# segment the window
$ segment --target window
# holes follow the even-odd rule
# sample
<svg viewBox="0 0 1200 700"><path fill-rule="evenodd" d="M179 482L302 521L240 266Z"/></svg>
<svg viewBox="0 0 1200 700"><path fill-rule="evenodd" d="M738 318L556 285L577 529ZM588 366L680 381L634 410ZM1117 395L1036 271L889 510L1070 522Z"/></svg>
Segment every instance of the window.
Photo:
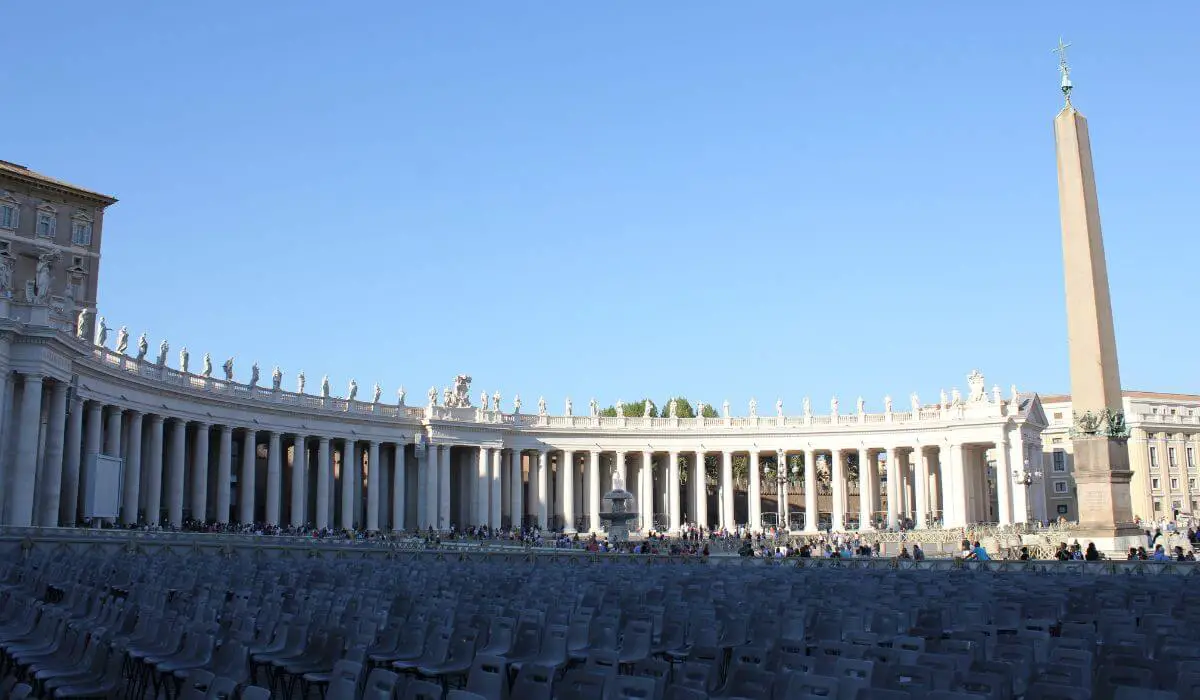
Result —
<svg viewBox="0 0 1200 700"><path fill-rule="evenodd" d="M1170 468L1174 468L1178 466L1176 458L1176 449L1173 447L1168 447L1168 464Z"/></svg>
<svg viewBox="0 0 1200 700"><path fill-rule="evenodd" d="M75 215L72 220L72 244L82 246L90 246L92 242L92 218L81 212Z"/></svg>
<svg viewBox="0 0 1200 700"><path fill-rule="evenodd" d="M1151 468L1157 468L1158 466L1157 450L1155 446L1149 446L1149 459Z"/></svg>
<svg viewBox="0 0 1200 700"><path fill-rule="evenodd" d="M1057 513L1061 515L1067 515L1069 512L1069 506L1063 504L1057 505Z"/></svg>
<svg viewBox="0 0 1200 700"><path fill-rule="evenodd" d="M1160 478L1152 478L1151 482L1152 489L1157 490L1161 488L1160 483Z"/></svg>
<svg viewBox="0 0 1200 700"><path fill-rule="evenodd" d="M1063 418L1063 413L1061 412L1055 412L1053 415L1053 419L1056 420L1062 420Z"/></svg>
<svg viewBox="0 0 1200 700"><path fill-rule="evenodd" d="M1194 489L1195 489L1196 485L1196 479L1194 478L1189 478L1188 481L1188 486L1189 490Z"/></svg>
<svg viewBox="0 0 1200 700"><path fill-rule="evenodd" d="M1054 493L1059 494L1066 494L1068 491L1068 487L1067 482L1062 480L1054 481Z"/></svg>
<svg viewBox="0 0 1200 700"><path fill-rule="evenodd" d="M1190 447L1186 447L1186 463L1188 468L1191 469L1195 467L1194 448Z"/></svg>
<svg viewBox="0 0 1200 700"><path fill-rule="evenodd" d="M43 205L39 207L37 215L36 234L38 237L54 239L56 235L56 226L57 214L56 210L48 205Z"/></svg>
<svg viewBox="0 0 1200 700"><path fill-rule="evenodd" d="M76 255L72 257L71 269L78 270L82 270L86 269L84 266L84 257Z"/></svg>
<svg viewBox="0 0 1200 700"><path fill-rule="evenodd" d="M0 200L0 228L11 230L16 230L19 220L19 210L16 204L5 200Z"/></svg>
<svg viewBox="0 0 1200 700"><path fill-rule="evenodd" d="M1156 500L1153 507L1155 512L1161 512L1162 510L1162 502Z"/></svg>
<svg viewBox="0 0 1200 700"><path fill-rule="evenodd" d="M1058 472L1062 472L1066 471L1065 458L1065 453L1061 450L1055 450L1053 453L1053 471Z"/></svg>
<svg viewBox="0 0 1200 700"><path fill-rule="evenodd" d="M1172 491L1178 490L1179 484L1179 480L1176 478L1170 478L1170 487Z"/></svg>

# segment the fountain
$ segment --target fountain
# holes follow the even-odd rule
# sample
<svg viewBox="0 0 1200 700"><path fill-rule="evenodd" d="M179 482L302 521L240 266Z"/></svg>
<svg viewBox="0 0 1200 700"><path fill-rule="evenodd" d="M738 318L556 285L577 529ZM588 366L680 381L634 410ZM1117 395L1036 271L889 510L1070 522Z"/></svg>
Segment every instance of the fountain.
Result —
<svg viewBox="0 0 1200 700"><path fill-rule="evenodd" d="M614 471L612 479L613 489L603 495L604 506L600 515L601 521L607 525L608 535L608 540L615 542L624 542L629 540L629 521L634 520L637 516L633 494L626 491L623 476Z"/></svg>

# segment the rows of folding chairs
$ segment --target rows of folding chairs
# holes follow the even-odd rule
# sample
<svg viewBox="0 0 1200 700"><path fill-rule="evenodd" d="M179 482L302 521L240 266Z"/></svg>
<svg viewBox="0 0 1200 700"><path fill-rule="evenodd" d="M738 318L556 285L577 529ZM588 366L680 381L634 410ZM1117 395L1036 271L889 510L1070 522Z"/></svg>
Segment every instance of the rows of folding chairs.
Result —
<svg viewBox="0 0 1200 700"><path fill-rule="evenodd" d="M1188 606L1188 580L1178 576L1084 577L1032 572L931 572L648 565L635 559L572 567L534 558L518 563L426 558L398 560L242 558L179 552L80 554L37 552L0 570L0 697L75 697L377 700L736 699L949 700L1066 698L1076 700L1200 698L1200 606Z"/></svg>

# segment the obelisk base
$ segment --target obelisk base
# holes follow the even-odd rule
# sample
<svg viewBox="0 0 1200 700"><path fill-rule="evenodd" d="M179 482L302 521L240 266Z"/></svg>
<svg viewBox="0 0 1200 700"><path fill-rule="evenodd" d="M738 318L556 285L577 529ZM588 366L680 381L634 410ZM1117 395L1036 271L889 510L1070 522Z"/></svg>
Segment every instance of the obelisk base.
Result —
<svg viewBox="0 0 1200 700"><path fill-rule="evenodd" d="M1126 439L1095 435L1076 437L1072 439L1079 515L1078 539L1083 547L1089 542L1093 542L1098 550L1110 556L1125 555L1130 547L1145 545L1144 532L1133 523L1130 492L1130 483L1133 473L1130 469Z"/></svg>

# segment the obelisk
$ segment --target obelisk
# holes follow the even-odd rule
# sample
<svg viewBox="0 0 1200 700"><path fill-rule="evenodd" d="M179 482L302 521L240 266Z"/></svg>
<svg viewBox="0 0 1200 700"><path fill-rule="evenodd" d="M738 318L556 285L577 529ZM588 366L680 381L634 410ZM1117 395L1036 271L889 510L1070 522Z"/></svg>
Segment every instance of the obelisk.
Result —
<svg viewBox="0 0 1200 700"><path fill-rule="evenodd" d="M1094 541L1098 549L1110 552L1123 551L1140 532L1133 524L1130 490L1131 473L1127 445L1128 432L1124 420L1114 327L1091 151L1086 119L1071 103L1072 86L1065 52L1067 45L1060 40L1058 49L1065 105L1054 120L1063 251L1073 420L1072 437L1081 539Z"/></svg>

